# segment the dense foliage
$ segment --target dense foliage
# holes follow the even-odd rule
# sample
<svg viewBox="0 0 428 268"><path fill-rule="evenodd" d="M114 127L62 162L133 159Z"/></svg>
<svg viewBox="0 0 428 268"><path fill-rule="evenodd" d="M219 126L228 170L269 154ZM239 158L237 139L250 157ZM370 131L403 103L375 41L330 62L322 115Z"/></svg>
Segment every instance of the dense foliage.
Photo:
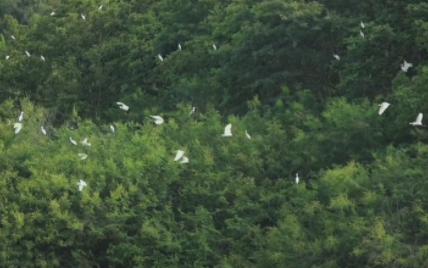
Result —
<svg viewBox="0 0 428 268"><path fill-rule="evenodd" d="M428 128L409 126L419 112L428 114L428 5L424 0L331 0L327 1L281 0L208 0L106 1L84 0L57 1L53 0L21 1L0 0L0 267L359 267L428 267ZM173 160L177 150L184 150L190 162L184 165ZM226 123L232 123L233 137L221 137ZM385 101L392 103L382 116L378 115L378 104ZM23 110L23 129L15 135L14 126ZM163 116L166 123L157 126L149 116L156 114ZM128 112L118 109L117 100L131 106ZM404 61L414 64L406 73L399 68ZM88 184L81 192L77 186L81 179ZM80 144L87 137L91 147ZM295 183L295 173L300 175L300 183ZM73 146L70 137L79 143Z"/></svg>

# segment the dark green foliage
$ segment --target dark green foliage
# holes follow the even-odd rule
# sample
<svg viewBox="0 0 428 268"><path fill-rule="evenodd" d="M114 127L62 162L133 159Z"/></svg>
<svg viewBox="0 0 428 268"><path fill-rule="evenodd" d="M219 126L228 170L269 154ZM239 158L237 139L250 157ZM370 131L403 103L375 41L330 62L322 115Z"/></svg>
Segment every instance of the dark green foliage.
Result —
<svg viewBox="0 0 428 268"><path fill-rule="evenodd" d="M74 0L14 1L0 0L0 267L360 267L428 267L428 129L408 125L420 112L428 114L428 69L427 65L428 25L428 5L423 1L355 1L251 0L231 1L205 0L114 1ZM183 164L173 161L177 149L184 150L191 163ZM24 111L23 130L15 135L13 128L20 111ZM388 101L392 105L382 116L378 116L378 103ZM233 124L233 138L221 137L226 123ZM149 115L158 114L165 118L165 124L156 127ZM405 73L399 69L405 59L415 65ZM122 101L131 107L128 112L117 109L116 101ZM87 187L78 191L79 180L87 181ZM92 145L86 148L80 142L87 137ZM86 161L79 158L79 153L88 154ZM78 142L77 147L69 142L70 136ZM41 125L47 130L47 137L40 132ZM297 172L302 182L294 183Z"/></svg>

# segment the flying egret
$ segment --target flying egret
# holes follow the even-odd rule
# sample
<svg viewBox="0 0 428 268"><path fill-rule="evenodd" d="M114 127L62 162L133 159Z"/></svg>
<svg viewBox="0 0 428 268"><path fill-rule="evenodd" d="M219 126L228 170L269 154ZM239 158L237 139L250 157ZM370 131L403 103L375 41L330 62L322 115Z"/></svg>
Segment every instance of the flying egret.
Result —
<svg viewBox="0 0 428 268"><path fill-rule="evenodd" d="M295 182L297 184L299 184L300 180L298 173L296 173Z"/></svg>
<svg viewBox="0 0 428 268"><path fill-rule="evenodd" d="M413 64L408 62L405 60L404 61L401 65L401 69L403 72L407 72L409 69L409 68L413 67Z"/></svg>
<svg viewBox="0 0 428 268"><path fill-rule="evenodd" d="M182 164L190 163L189 162L189 158L185 156L183 156L179 163Z"/></svg>
<svg viewBox="0 0 428 268"><path fill-rule="evenodd" d="M213 50L217 50L217 47L215 43L213 43L212 46Z"/></svg>
<svg viewBox="0 0 428 268"><path fill-rule="evenodd" d="M252 139L251 135L246 131L248 130L245 130L245 134L247 139L251 140Z"/></svg>
<svg viewBox="0 0 428 268"><path fill-rule="evenodd" d="M27 57L30 57L32 55L26 50L25 49L25 53Z"/></svg>
<svg viewBox="0 0 428 268"><path fill-rule="evenodd" d="M337 54L333 54L333 57L338 61L342 60L341 59L339 55Z"/></svg>
<svg viewBox="0 0 428 268"><path fill-rule="evenodd" d="M42 55L41 54L40 58L44 63L46 60L44 56Z"/></svg>
<svg viewBox="0 0 428 268"><path fill-rule="evenodd" d="M110 127L111 132L114 133L115 133L115 129L114 125L111 124Z"/></svg>
<svg viewBox="0 0 428 268"><path fill-rule="evenodd" d="M390 103L386 102L382 102L382 103L378 105L380 107L378 113L380 115L381 115L387 110L390 105Z"/></svg>
<svg viewBox="0 0 428 268"><path fill-rule="evenodd" d="M180 43L178 43L178 50L181 51L182 49L182 47Z"/></svg>
<svg viewBox="0 0 428 268"><path fill-rule="evenodd" d="M18 119L19 122L22 122L24 118L24 113L25 112L21 111L19 116Z"/></svg>
<svg viewBox="0 0 428 268"><path fill-rule="evenodd" d="M87 146L90 147L91 146L91 142L90 144L87 137L85 138L81 141L81 143L83 146Z"/></svg>
<svg viewBox="0 0 428 268"><path fill-rule="evenodd" d="M5 60L9 60L10 59L10 55L6 55L5 58Z"/></svg>
<svg viewBox="0 0 428 268"><path fill-rule="evenodd" d="M10 39L16 40L16 37L13 35L9 36L12 38Z"/></svg>
<svg viewBox="0 0 428 268"><path fill-rule="evenodd" d="M46 136L47 134L47 132L45 128L43 127L45 126L41 126L40 131L41 129L42 134Z"/></svg>
<svg viewBox="0 0 428 268"><path fill-rule="evenodd" d="M420 112L417 116L416 120L413 122L408 123L413 126L422 126L423 114L421 113Z"/></svg>
<svg viewBox="0 0 428 268"><path fill-rule="evenodd" d="M178 161L183 158L185 152L182 150L177 150L176 153L174 160L174 161Z"/></svg>
<svg viewBox="0 0 428 268"><path fill-rule="evenodd" d="M160 125L164 123L164 120L161 116L157 115L151 115L150 117L155 121L153 122L157 125Z"/></svg>
<svg viewBox="0 0 428 268"><path fill-rule="evenodd" d="M88 155L84 153L78 153L78 158L79 156L80 160L86 160L88 157Z"/></svg>
<svg viewBox="0 0 428 268"><path fill-rule="evenodd" d="M129 110L129 106L128 106L122 102L116 102L116 103L119 107L121 110L127 111Z"/></svg>
<svg viewBox="0 0 428 268"><path fill-rule="evenodd" d="M365 27L365 25L363 21L360 22L360 26L363 30Z"/></svg>
<svg viewBox="0 0 428 268"><path fill-rule="evenodd" d="M223 132L222 137L231 137L232 135L232 124L229 123L224 129L224 134Z"/></svg>
<svg viewBox="0 0 428 268"><path fill-rule="evenodd" d="M87 185L87 183L83 180L79 180L78 187L79 191L82 191Z"/></svg>
<svg viewBox="0 0 428 268"><path fill-rule="evenodd" d="M85 22L86 18L86 17L82 12L81 15L80 15L83 21L84 20Z"/></svg>
<svg viewBox="0 0 428 268"><path fill-rule="evenodd" d="M161 54L157 54L159 55L157 56L160 61L163 62L164 60L163 56Z"/></svg>
<svg viewBox="0 0 428 268"><path fill-rule="evenodd" d="M69 137L69 139L70 143L71 143L76 146L79 144L71 137Z"/></svg>
<svg viewBox="0 0 428 268"><path fill-rule="evenodd" d="M365 36L364 32L360 30L360 36L363 38L365 38Z"/></svg>
<svg viewBox="0 0 428 268"><path fill-rule="evenodd" d="M15 125L13 126L15 130L14 133L17 134L22 130L23 126L23 124L19 122L13 124Z"/></svg>

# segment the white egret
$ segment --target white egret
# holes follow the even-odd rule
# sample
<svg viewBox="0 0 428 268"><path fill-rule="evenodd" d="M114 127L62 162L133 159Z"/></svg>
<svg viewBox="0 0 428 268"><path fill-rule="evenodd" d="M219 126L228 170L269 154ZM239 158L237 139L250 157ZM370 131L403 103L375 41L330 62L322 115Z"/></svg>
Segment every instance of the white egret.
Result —
<svg viewBox="0 0 428 268"><path fill-rule="evenodd" d="M103 5L100 5L98 8L99 12L100 11L103 9Z"/></svg>
<svg viewBox="0 0 428 268"><path fill-rule="evenodd" d="M110 127L111 132L114 133L115 133L115 129L114 125L111 124Z"/></svg>
<svg viewBox="0 0 428 268"><path fill-rule="evenodd" d="M129 110L129 106L128 106L122 102L116 102L116 103L119 107L121 110L127 111Z"/></svg>
<svg viewBox="0 0 428 268"><path fill-rule="evenodd" d="M160 125L164 123L164 120L161 116L157 115L151 115L150 117L155 121L153 122L157 125Z"/></svg>
<svg viewBox="0 0 428 268"><path fill-rule="evenodd" d="M185 153L183 150L177 150L176 153L174 160L174 161L178 161L183 158L183 157Z"/></svg>
<svg viewBox="0 0 428 268"><path fill-rule="evenodd" d="M80 160L86 160L88 157L88 155L84 153L78 153L78 158L79 156Z"/></svg>
<svg viewBox="0 0 428 268"><path fill-rule="evenodd" d="M82 20L86 20L86 17L82 12L81 15L80 15L82 19Z"/></svg>
<svg viewBox="0 0 428 268"><path fill-rule="evenodd" d="M232 135L232 124L229 123L224 129L224 134L223 132L222 137L231 137Z"/></svg>
<svg viewBox="0 0 428 268"><path fill-rule="evenodd" d="M47 61L46 60L44 56L42 54L40 57L43 62Z"/></svg>
<svg viewBox="0 0 428 268"><path fill-rule="evenodd" d="M47 134L47 132L45 128L43 127L45 126L41 126L40 131L41 129L42 134L46 136Z"/></svg>
<svg viewBox="0 0 428 268"><path fill-rule="evenodd" d="M164 60L163 56L161 54L157 54L159 55L157 56L160 61L163 62Z"/></svg>
<svg viewBox="0 0 428 268"><path fill-rule="evenodd" d="M247 139L251 140L252 139L251 135L246 131L248 130L245 130L245 134Z"/></svg>
<svg viewBox="0 0 428 268"><path fill-rule="evenodd" d="M423 118L423 114L421 113L420 112L417 116L416 120L413 122L408 123L413 126L422 126L423 124L422 122Z"/></svg>
<svg viewBox="0 0 428 268"><path fill-rule="evenodd" d="M365 38L365 36L364 32L360 30L360 36L363 38Z"/></svg>
<svg viewBox="0 0 428 268"><path fill-rule="evenodd" d="M404 61L401 65L401 69L403 72L407 72L412 66L413 68L413 64L408 62L405 60Z"/></svg>
<svg viewBox="0 0 428 268"><path fill-rule="evenodd" d="M12 38L10 39L16 40L16 37L13 35L9 36Z"/></svg>
<svg viewBox="0 0 428 268"><path fill-rule="evenodd" d="M6 55L5 58L5 60L9 60L10 59L10 55Z"/></svg>
<svg viewBox="0 0 428 268"><path fill-rule="evenodd" d="M178 43L178 50L181 51L182 49L182 47L180 43Z"/></svg>
<svg viewBox="0 0 428 268"><path fill-rule="evenodd" d="M70 143L71 143L76 146L79 144L71 137L69 137L69 139Z"/></svg>
<svg viewBox="0 0 428 268"><path fill-rule="evenodd" d="M55 11L52 11L50 14L50 16L55 16L56 15Z"/></svg>
<svg viewBox="0 0 428 268"><path fill-rule="evenodd" d="M387 110L390 105L390 103L386 102L382 102L382 103L378 105L380 107L378 113L380 115L381 115Z"/></svg>
<svg viewBox="0 0 428 268"><path fill-rule="evenodd" d="M81 141L81 144L84 146L90 147L91 145L91 143L89 142L87 137L85 138Z"/></svg>
<svg viewBox="0 0 428 268"><path fill-rule="evenodd" d="M22 122L24 118L24 113L25 112L21 111L19 116L18 119L19 122Z"/></svg>
<svg viewBox="0 0 428 268"><path fill-rule="evenodd" d="M339 55L337 54L333 54L333 57L338 61L342 60L341 59Z"/></svg>
<svg viewBox="0 0 428 268"><path fill-rule="evenodd" d="M30 57L32 55L26 50L25 49L25 53L27 57Z"/></svg>
<svg viewBox="0 0 428 268"><path fill-rule="evenodd" d="M87 188L87 183L83 180L79 180L78 187L79 191L82 191L86 186Z"/></svg>
<svg viewBox="0 0 428 268"><path fill-rule="evenodd" d="M196 107L193 106L191 110L190 115L194 114L196 111Z"/></svg>
<svg viewBox="0 0 428 268"><path fill-rule="evenodd" d="M217 50L217 47L215 43L213 43L212 46L213 50Z"/></svg>
<svg viewBox="0 0 428 268"><path fill-rule="evenodd" d="M298 173L296 173L295 182L297 184L299 184L300 180Z"/></svg>
<svg viewBox="0 0 428 268"><path fill-rule="evenodd" d="M360 26L363 30L365 27L365 25L363 21L360 22Z"/></svg>
<svg viewBox="0 0 428 268"><path fill-rule="evenodd" d="M17 134L22 130L23 126L23 124L19 122L15 123L14 124L14 133Z"/></svg>

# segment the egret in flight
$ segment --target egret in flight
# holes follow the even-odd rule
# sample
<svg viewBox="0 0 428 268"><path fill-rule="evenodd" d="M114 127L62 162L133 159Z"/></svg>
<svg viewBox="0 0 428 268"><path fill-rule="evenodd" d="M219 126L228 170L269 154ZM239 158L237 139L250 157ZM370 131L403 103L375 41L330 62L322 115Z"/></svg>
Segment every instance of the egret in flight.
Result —
<svg viewBox="0 0 428 268"><path fill-rule="evenodd" d="M229 123L224 129L224 134L223 132L222 137L231 137L232 135L232 124Z"/></svg>
<svg viewBox="0 0 428 268"><path fill-rule="evenodd" d="M416 120L413 122L408 123L413 126L422 126L423 124L422 122L423 118L423 114L421 113L420 112L417 116Z"/></svg>
<svg viewBox="0 0 428 268"><path fill-rule="evenodd" d="M412 66L413 68L413 64L408 62L405 60L404 61L401 65L401 69L403 72L407 72Z"/></svg>
<svg viewBox="0 0 428 268"><path fill-rule="evenodd" d="M78 158L79 156L80 160L86 160L88 157L88 155L84 153L78 153Z"/></svg>
<svg viewBox="0 0 428 268"><path fill-rule="evenodd" d="M164 120L161 116L157 115L151 115L150 117L155 121L153 122L157 125L160 125L164 123Z"/></svg>
<svg viewBox="0 0 428 268"><path fill-rule="evenodd" d="M23 124L19 122L15 123L14 124L14 133L17 134L22 130L23 126Z"/></svg>
<svg viewBox="0 0 428 268"><path fill-rule="evenodd" d="M82 191L87 185L87 183L83 180L79 180L78 187L79 191Z"/></svg>
<svg viewBox="0 0 428 268"><path fill-rule="evenodd" d="M386 102L382 102L382 103L378 105L380 107L378 113L380 115L381 115L387 110L390 105L390 103Z"/></svg>
<svg viewBox="0 0 428 268"><path fill-rule="evenodd" d="M174 160L175 161L179 161L182 157L183 159L183 157L185 153L183 150L177 150L176 153Z"/></svg>
<svg viewBox="0 0 428 268"><path fill-rule="evenodd" d="M337 54L333 54L333 57L338 61L342 60L341 59L339 55Z"/></svg>
<svg viewBox="0 0 428 268"><path fill-rule="evenodd" d="M129 110L129 106L128 106L122 102L116 102L116 103L119 107L121 110L127 111Z"/></svg>
<svg viewBox="0 0 428 268"><path fill-rule="evenodd" d="M85 138L81 141L81 144L84 146L90 147L91 146L91 142L90 144L87 137Z"/></svg>

